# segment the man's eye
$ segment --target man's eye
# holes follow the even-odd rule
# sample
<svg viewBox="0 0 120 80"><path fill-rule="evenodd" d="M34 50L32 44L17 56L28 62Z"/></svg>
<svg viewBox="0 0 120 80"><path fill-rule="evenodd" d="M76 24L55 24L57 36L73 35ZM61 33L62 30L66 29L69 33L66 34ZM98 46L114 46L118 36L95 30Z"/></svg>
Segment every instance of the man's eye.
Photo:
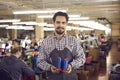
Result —
<svg viewBox="0 0 120 80"><path fill-rule="evenodd" d="M62 22L62 24L65 24L65 22Z"/></svg>

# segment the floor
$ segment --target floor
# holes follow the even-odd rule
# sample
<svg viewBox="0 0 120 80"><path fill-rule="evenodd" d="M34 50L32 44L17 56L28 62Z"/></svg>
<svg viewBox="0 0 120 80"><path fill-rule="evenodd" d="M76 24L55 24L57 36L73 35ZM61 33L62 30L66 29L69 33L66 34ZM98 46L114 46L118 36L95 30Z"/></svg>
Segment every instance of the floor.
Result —
<svg viewBox="0 0 120 80"><path fill-rule="evenodd" d="M100 68L99 72L96 72L93 77L92 75L89 80L108 80L109 73L111 68L111 64L114 63L118 62L120 59L120 52L118 52L117 47L117 45L115 44L113 44L111 49L109 53L106 58L106 67L102 68L104 67Z"/></svg>

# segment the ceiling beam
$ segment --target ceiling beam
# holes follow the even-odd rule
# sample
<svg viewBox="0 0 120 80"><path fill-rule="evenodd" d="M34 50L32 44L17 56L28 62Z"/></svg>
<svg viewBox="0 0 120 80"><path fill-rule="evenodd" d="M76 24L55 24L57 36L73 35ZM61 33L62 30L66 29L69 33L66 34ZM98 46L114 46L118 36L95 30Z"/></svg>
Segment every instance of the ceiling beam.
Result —
<svg viewBox="0 0 120 80"><path fill-rule="evenodd" d="M12 14L12 10L8 9L10 10L0 10L0 15L11 15Z"/></svg>
<svg viewBox="0 0 120 80"><path fill-rule="evenodd" d="M100 6L76 6L68 7L68 10L70 10L70 12L75 11L82 11L85 10L83 11L88 10L94 10L105 9L105 10L109 9L113 9L117 10L120 9L120 5L102 5Z"/></svg>

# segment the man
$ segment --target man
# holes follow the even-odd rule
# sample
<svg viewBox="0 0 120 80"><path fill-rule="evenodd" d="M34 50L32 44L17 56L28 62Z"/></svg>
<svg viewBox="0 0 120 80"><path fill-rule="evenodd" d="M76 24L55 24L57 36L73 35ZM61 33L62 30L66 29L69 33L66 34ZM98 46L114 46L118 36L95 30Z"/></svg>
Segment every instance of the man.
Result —
<svg viewBox="0 0 120 80"><path fill-rule="evenodd" d="M11 53L12 55L8 57L3 58L1 62L0 63L0 70L3 69L7 71L7 73L8 71L13 80L26 80L24 78L32 77L35 76L35 73L26 63L19 59L21 56L22 52L22 48L18 46L18 47L13 48L11 49ZM1 77L0 80L4 80L6 79L2 79L6 77L4 74L3 77L1 72L0 74L0 78L1 76L2 78Z"/></svg>
<svg viewBox="0 0 120 80"><path fill-rule="evenodd" d="M87 42L88 40L88 44L87 44L89 48L97 48L98 46L98 41L94 33L94 31L91 31L91 32L88 37Z"/></svg>
<svg viewBox="0 0 120 80"><path fill-rule="evenodd" d="M38 67L44 70L48 71L47 76L48 80L77 80L76 77L77 76L76 73L76 69L83 65L85 62L85 55L81 46L78 40L74 37L66 34L66 28L68 21L68 15L66 13L62 12L57 12L53 17L53 23L55 27L55 30L53 35L49 36L42 42L39 56ZM67 59L69 60L67 68L67 71L64 71L63 69L65 65L64 64L64 60ZM57 60L59 59L57 58L61 58L62 62L61 60L61 70L58 69L56 65L58 64Z"/></svg>

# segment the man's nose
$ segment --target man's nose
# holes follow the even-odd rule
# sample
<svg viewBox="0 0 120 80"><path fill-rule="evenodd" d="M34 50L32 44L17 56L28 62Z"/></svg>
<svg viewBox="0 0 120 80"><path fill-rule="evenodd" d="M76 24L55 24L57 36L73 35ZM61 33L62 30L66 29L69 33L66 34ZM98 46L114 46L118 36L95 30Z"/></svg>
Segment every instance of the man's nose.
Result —
<svg viewBox="0 0 120 80"><path fill-rule="evenodd" d="M63 26L62 22L58 25Z"/></svg>

